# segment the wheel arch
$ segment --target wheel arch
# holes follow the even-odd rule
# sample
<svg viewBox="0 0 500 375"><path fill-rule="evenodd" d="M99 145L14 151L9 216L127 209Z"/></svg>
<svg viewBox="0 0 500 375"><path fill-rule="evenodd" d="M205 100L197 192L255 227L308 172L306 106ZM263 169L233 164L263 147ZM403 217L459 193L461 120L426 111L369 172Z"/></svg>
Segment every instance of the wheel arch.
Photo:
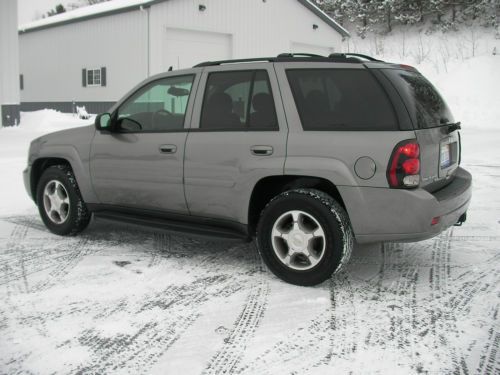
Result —
<svg viewBox="0 0 500 375"><path fill-rule="evenodd" d="M248 232L251 237L255 234L260 214L269 201L276 196L285 191L300 188L313 188L324 192L331 196L347 211L344 201L336 185L330 181L322 177L298 175L276 175L274 176L268 176L261 179L256 183L251 194L248 209Z"/></svg>
<svg viewBox="0 0 500 375"><path fill-rule="evenodd" d="M52 166L57 165L67 165L73 170L71 163L67 159L59 157L42 157L35 160L32 165L31 169L30 180L30 189L33 199L37 204L37 195L36 193L39 180L45 170Z"/></svg>

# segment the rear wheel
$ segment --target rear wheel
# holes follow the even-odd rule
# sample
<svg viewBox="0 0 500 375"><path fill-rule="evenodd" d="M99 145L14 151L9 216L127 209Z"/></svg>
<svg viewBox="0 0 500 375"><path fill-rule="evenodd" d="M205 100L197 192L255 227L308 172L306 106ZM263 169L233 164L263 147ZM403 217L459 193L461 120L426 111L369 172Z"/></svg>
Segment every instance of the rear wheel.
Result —
<svg viewBox="0 0 500 375"><path fill-rule="evenodd" d="M56 165L48 168L44 171L38 183L37 190L37 202L41 218L48 229L52 232L59 235L74 235L80 232L88 226L91 216L82 198L73 173L70 167L65 165Z"/></svg>
<svg viewBox="0 0 500 375"><path fill-rule="evenodd" d="M264 261L271 271L280 278L292 284L307 286L319 284L327 279L349 260L353 245L353 234L346 212L332 197L320 191L312 189L298 189L285 192L276 197L266 206L261 215L257 230L257 241L259 250Z"/></svg>

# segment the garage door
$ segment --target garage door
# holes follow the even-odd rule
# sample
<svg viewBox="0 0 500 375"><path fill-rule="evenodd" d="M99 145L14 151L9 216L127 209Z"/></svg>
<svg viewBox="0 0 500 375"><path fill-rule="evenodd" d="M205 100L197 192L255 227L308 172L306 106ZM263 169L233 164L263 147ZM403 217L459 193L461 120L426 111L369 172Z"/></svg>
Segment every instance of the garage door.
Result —
<svg viewBox="0 0 500 375"><path fill-rule="evenodd" d="M332 47L309 44L297 42L292 42L291 45L291 52L294 53L309 53L316 54L324 56L328 56L330 54L334 52L334 48Z"/></svg>
<svg viewBox="0 0 500 375"><path fill-rule="evenodd" d="M232 40L231 35L222 33L204 32L182 29L167 28L166 33L163 60L163 65L166 70L171 66L175 69L189 68L203 61L231 59L232 53Z"/></svg>

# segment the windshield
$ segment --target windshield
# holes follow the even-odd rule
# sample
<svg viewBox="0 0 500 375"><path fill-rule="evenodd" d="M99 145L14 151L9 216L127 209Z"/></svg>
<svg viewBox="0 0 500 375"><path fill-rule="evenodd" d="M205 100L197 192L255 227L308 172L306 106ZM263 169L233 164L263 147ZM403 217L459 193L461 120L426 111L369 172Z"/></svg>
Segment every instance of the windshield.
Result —
<svg viewBox="0 0 500 375"><path fill-rule="evenodd" d="M449 108L444 100L434 86L423 76L419 73L405 70L393 69L382 69L383 72L395 86L402 96L409 111L413 121L419 128L430 128L449 124L455 122Z"/></svg>

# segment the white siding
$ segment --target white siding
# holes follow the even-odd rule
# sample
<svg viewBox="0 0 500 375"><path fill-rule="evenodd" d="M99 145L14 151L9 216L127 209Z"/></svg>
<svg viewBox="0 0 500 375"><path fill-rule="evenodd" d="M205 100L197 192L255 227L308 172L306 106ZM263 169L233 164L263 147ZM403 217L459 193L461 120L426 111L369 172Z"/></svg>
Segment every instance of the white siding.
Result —
<svg viewBox="0 0 500 375"><path fill-rule="evenodd" d="M24 76L24 88L22 95L22 102L53 101L115 101L147 76L147 11L131 11L125 13L117 14L26 33L20 35L20 50L21 72ZM107 67L107 87L82 87L82 68L100 68Z"/></svg>
<svg viewBox="0 0 500 375"><path fill-rule="evenodd" d="M296 0L269 0L265 2L260 0L179 0L171 0L151 6L151 73L158 73L164 71L166 67L162 63L164 55L168 53L164 42L168 28L173 28L196 31L226 34L232 36L232 58L240 58L264 56L276 56L277 54L291 51L291 41L340 51L341 35ZM210 48L209 44L198 50L200 57L199 62L204 60L204 56ZM202 12L198 9L200 2L206 6L206 10ZM313 30L313 24L317 24L319 29ZM220 55L220 59L227 58Z"/></svg>
<svg viewBox="0 0 500 375"><path fill-rule="evenodd" d="M19 104L20 99L19 94L19 56L18 45L17 22L17 0L0 0L0 90L0 105L11 104Z"/></svg>
<svg viewBox="0 0 500 375"><path fill-rule="evenodd" d="M217 33L204 31L198 31L170 28L166 28L163 41L163 48L161 70L166 70L171 66L176 69L191 67L203 60L230 59L232 55L232 38L230 34Z"/></svg>
<svg viewBox="0 0 500 375"><path fill-rule="evenodd" d="M101 102L116 101L134 86L149 75L166 71L170 65L176 69L189 67L199 62L207 60L269 56L291 51L296 46L308 49L300 52L311 52L340 50L341 40L340 34L296 0L189 0L169 0L152 5L149 9L130 11L24 33L20 35L21 72L24 76L24 89L21 94L23 102L68 102L73 101ZM96 68L107 67L107 87L82 87L82 68ZM203 12L199 11L200 3L207 7ZM319 25L317 29L313 30L313 24Z"/></svg>

